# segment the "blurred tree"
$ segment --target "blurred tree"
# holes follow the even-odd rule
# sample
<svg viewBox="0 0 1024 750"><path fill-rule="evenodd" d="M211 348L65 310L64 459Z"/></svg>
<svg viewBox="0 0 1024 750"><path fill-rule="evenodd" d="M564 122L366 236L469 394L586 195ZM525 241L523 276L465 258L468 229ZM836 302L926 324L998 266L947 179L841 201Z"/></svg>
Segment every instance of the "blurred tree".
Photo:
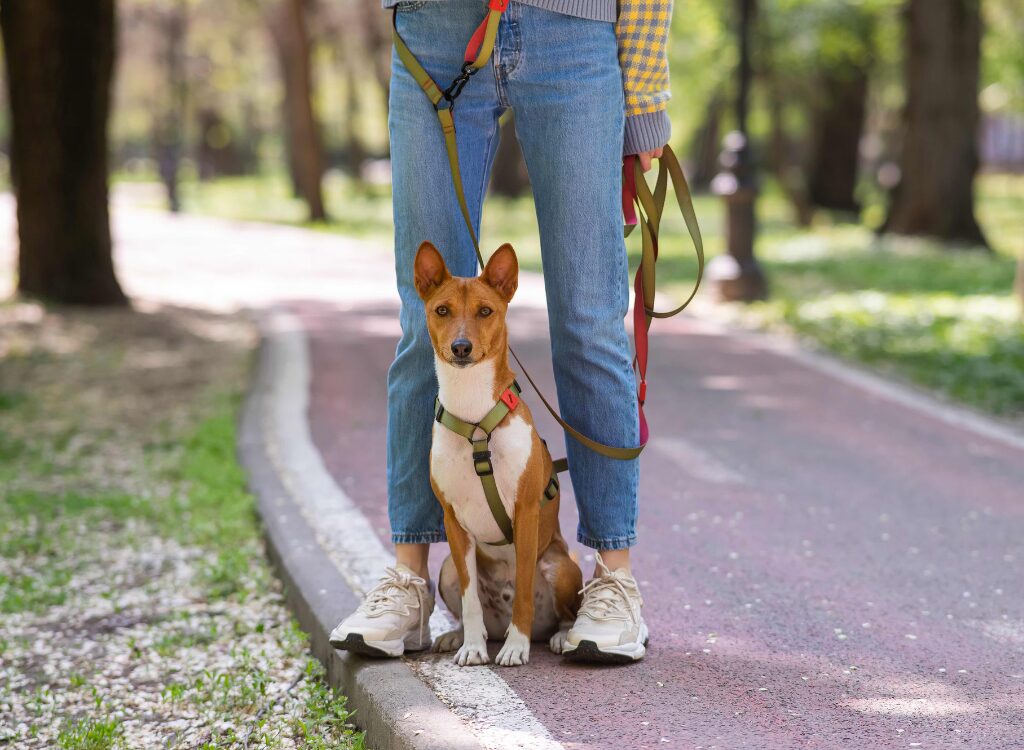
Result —
<svg viewBox="0 0 1024 750"><path fill-rule="evenodd" d="M188 87L186 73L186 45L188 22L188 0L172 0L155 8L163 44L162 55L166 88L154 120L154 148L159 174L166 190L169 208L173 213L180 210L178 183L179 170L184 148L186 107Z"/></svg>
<svg viewBox="0 0 1024 750"><path fill-rule="evenodd" d="M362 184L362 165L366 158L366 149L361 140L357 126L358 114L361 110L360 83L359 71L353 61L349 60L344 65L344 72L346 87L346 102L344 122L347 170L354 180L358 183Z"/></svg>
<svg viewBox="0 0 1024 750"><path fill-rule="evenodd" d="M807 185L808 199L811 204L822 208L859 213L860 207L855 196L858 175L859 149L865 121L868 86L868 69L851 64L847 67L826 69L822 73L822 86L825 100L813 109L812 142Z"/></svg>
<svg viewBox="0 0 1024 750"><path fill-rule="evenodd" d="M974 213L974 178L978 168L977 135L979 116L978 94L981 32L980 0L908 0L905 9L905 75L907 98L903 113L903 132L900 165L901 175L883 231L902 234L923 235L987 246Z"/></svg>
<svg viewBox="0 0 1024 750"><path fill-rule="evenodd" d="M20 291L64 303L103 305L127 303L113 269L108 209L107 125L109 116L111 81L115 58L115 0L3 0L0 11L12 120L11 158L15 164L19 247L18 285Z"/></svg>
<svg viewBox="0 0 1024 750"><path fill-rule="evenodd" d="M986 0L983 9L984 14L983 21L985 33L983 48L982 75L982 86L990 89L989 95L996 100L994 108L1019 113L1024 112L1024 27L1024 11L1019 0Z"/></svg>
<svg viewBox="0 0 1024 750"><path fill-rule="evenodd" d="M718 160L721 141L721 125L725 102L721 96L715 94L710 100L706 107L704 119L694 133L688 153L691 168L688 178L692 190L702 192L708 190L713 179L718 170Z"/></svg>
<svg viewBox="0 0 1024 750"><path fill-rule="evenodd" d="M880 36L892 29L897 0L767 0L758 24L758 71L763 99L764 124L768 131L768 162L794 207L797 224L808 225L816 207L857 211L855 195L859 175L860 149L869 107L870 79L884 67L876 64Z"/></svg>
<svg viewBox="0 0 1024 750"><path fill-rule="evenodd" d="M738 53L733 32L734 4L720 0L687 0L685 4L678 4L672 18L671 39L669 50L672 84L672 97L669 102L669 112L672 122L673 140L693 144L696 132L711 123L702 137L707 146L700 156L711 179L717 172L722 133L733 126L731 109L725 106L733 97L731 90ZM688 161L697 157L697 149L680 149ZM695 164L688 163L688 178ZM718 108L711 105L717 99Z"/></svg>
<svg viewBox="0 0 1024 750"><path fill-rule="evenodd" d="M326 220L326 214L322 194L322 178L326 168L320 130L313 107L312 90L311 46L306 21L306 0L277 0L268 15L268 24L276 49L284 86L284 115L288 160L293 180L299 194L308 204L310 220Z"/></svg>
<svg viewBox="0 0 1024 750"><path fill-rule="evenodd" d="M794 222L801 227L809 227L813 218L813 208L808 197L801 148L804 138L792 138L786 126L786 108L793 98L786 93L793 86L787 82L785 74L780 74L776 61L776 47L782 40L762 30L760 37L760 75L767 91L767 106L770 128L768 155L768 163L780 187L792 205ZM806 106L807 98L796 99L801 107Z"/></svg>
<svg viewBox="0 0 1024 750"><path fill-rule="evenodd" d="M528 189L530 184L525 162L516 134L514 117L510 117L500 128L500 139L492 170L490 189L494 194L510 197L517 197L523 195Z"/></svg>
<svg viewBox="0 0 1024 750"><path fill-rule="evenodd" d="M855 197L858 175L860 145L865 123L869 78L874 51L873 46L874 18L870 9L862 4L845 4L832 13L832 21L818 29L820 66L816 82L821 95L812 103L810 122L811 146L807 167L807 191L809 203L819 207L859 213L859 205Z"/></svg>

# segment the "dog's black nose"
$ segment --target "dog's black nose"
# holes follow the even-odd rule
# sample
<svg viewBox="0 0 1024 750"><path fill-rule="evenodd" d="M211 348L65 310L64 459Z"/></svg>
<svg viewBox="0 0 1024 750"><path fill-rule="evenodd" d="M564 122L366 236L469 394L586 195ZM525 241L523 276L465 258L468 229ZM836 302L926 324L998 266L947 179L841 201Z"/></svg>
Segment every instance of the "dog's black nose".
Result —
<svg viewBox="0 0 1024 750"><path fill-rule="evenodd" d="M460 359L464 359L468 357L472 351L472 343L465 339L456 339L451 345L451 350L456 357Z"/></svg>

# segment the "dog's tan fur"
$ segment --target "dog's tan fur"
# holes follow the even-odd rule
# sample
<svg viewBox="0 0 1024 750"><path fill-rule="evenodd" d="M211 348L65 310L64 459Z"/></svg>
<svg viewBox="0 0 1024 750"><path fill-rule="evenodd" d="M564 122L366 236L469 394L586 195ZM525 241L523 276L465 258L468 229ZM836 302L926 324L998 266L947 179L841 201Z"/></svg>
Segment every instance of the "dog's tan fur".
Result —
<svg viewBox="0 0 1024 750"><path fill-rule="evenodd" d="M509 665L525 663L529 655L529 639L550 638L552 650L560 651L565 632L577 614L582 577L579 567L571 558L558 524L559 496L541 508L541 500L551 474L552 458L537 432L528 406L522 401L493 431L494 438L517 418L528 424L530 445L528 458L515 486L515 498L504 498L514 527L515 549L485 545L496 538L478 538L457 517L469 518L463 497L447 497L442 485L454 486L435 475L435 452L443 449L435 438L431 456L431 484L443 508L445 525L452 553L443 565L439 589L450 610L461 618L463 627L437 640L436 650L457 650L456 661L461 664L485 663L489 659L483 638L507 636L497 661ZM491 394L493 404L515 378L508 365L505 314L518 284L518 266L514 250L507 244L495 251L479 278L452 277L436 247L425 241L415 259L415 285L425 305L428 329L440 378L447 373L441 368L471 368L483 378L492 373ZM452 351L452 341L463 338L472 344L472 356L460 360ZM465 471L478 484L471 461L454 463L445 470ZM514 586L510 617L506 611L509 585ZM535 602L539 602L544 615L535 623ZM473 508L473 518L483 518L490 511ZM472 421L482 416L453 413L460 418ZM458 576L456 588L452 568Z"/></svg>

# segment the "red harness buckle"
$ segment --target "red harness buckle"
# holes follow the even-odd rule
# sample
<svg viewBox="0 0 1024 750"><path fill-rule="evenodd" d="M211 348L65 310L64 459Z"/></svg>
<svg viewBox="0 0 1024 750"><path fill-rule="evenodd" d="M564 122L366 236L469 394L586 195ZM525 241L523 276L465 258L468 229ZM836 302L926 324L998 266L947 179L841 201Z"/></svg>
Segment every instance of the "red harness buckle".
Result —
<svg viewBox="0 0 1024 750"><path fill-rule="evenodd" d="M518 405L520 400L511 389L507 389L500 395L500 400L506 404L510 411L514 410Z"/></svg>

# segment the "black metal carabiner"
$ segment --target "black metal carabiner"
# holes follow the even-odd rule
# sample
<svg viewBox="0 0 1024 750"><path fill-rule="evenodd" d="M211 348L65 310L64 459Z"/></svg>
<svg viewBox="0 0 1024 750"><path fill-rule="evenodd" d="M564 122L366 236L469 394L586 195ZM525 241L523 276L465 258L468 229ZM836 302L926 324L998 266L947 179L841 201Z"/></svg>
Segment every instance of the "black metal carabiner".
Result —
<svg viewBox="0 0 1024 750"><path fill-rule="evenodd" d="M453 111L456 98L460 95L472 76L480 69L473 67L472 62L465 62L462 67L460 73L456 76L448 87L442 91L442 96L449 104L449 109Z"/></svg>

